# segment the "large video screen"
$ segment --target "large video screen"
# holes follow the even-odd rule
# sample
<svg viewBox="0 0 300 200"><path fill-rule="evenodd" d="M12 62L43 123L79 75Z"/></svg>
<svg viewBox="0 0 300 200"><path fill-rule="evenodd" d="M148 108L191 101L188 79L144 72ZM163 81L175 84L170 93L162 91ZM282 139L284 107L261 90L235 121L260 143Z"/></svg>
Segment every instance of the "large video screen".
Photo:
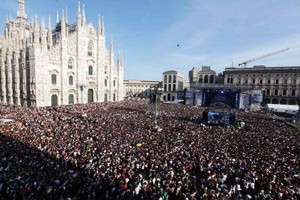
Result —
<svg viewBox="0 0 300 200"><path fill-rule="evenodd" d="M207 123L210 124L228 124L230 119L230 114L227 112L215 112L209 111L208 114L208 119Z"/></svg>
<svg viewBox="0 0 300 200"><path fill-rule="evenodd" d="M254 103L258 103L262 102L263 98L261 94L252 94L252 102Z"/></svg>
<svg viewBox="0 0 300 200"><path fill-rule="evenodd" d="M216 89L214 90L202 90L204 91L203 98L203 104L204 106L208 106L213 103L220 102L225 104L233 108L238 108L239 106L239 97L240 99L239 93L241 93L237 90L221 89Z"/></svg>

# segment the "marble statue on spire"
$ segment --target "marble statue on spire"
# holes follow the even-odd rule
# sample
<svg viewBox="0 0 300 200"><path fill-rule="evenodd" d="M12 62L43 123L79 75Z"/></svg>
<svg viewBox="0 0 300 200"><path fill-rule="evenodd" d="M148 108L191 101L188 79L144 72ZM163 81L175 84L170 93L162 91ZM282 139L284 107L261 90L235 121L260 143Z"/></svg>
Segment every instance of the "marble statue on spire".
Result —
<svg viewBox="0 0 300 200"><path fill-rule="evenodd" d="M25 11L25 0L18 0L18 10L17 14L18 18L27 19L27 17Z"/></svg>

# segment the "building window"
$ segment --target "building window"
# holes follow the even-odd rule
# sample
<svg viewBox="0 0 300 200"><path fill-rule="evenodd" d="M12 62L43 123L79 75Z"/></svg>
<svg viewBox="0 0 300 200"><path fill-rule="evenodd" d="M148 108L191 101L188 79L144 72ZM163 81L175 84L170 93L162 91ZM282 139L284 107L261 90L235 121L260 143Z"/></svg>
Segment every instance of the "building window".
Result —
<svg viewBox="0 0 300 200"><path fill-rule="evenodd" d="M283 90L282 93L282 95L285 95L283 96L287 95L287 90Z"/></svg>
<svg viewBox="0 0 300 200"><path fill-rule="evenodd" d="M261 78L260 83L261 84L263 84L263 80Z"/></svg>
<svg viewBox="0 0 300 200"><path fill-rule="evenodd" d="M115 88L116 84L116 80L113 80L113 85Z"/></svg>
<svg viewBox="0 0 300 200"><path fill-rule="evenodd" d="M107 86L107 79L105 79L105 86Z"/></svg>
<svg viewBox="0 0 300 200"><path fill-rule="evenodd" d="M54 74L52 74L51 77L51 81L52 85L56 85L57 81L57 76Z"/></svg>
<svg viewBox="0 0 300 200"><path fill-rule="evenodd" d="M274 83L279 84L279 79L276 79L276 82Z"/></svg>
<svg viewBox="0 0 300 200"><path fill-rule="evenodd" d="M69 104L74 104L74 95L73 94L69 94L68 99Z"/></svg>
<svg viewBox="0 0 300 200"><path fill-rule="evenodd" d="M252 83L255 84L255 79L252 79Z"/></svg>
<svg viewBox="0 0 300 200"><path fill-rule="evenodd" d="M270 84L271 83L271 79L268 79L267 83Z"/></svg>
<svg viewBox="0 0 300 200"><path fill-rule="evenodd" d="M290 95L295 96L296 92L295 90L292 90L292 94Z"/></svg>
<svg viewBox="0 0 300 200"><path fill-rule="evenodd" d="M214 75L210 75L210 81L208 82L213 83L214 83Z"/></svg>
<svg viewBox="0 0 300 200"><path fill-rule="evenodd" d="M176 84L173 84L173 91L176 91Z"/></svg>
<svg viewBox="0 0 300 200"><path fill-rule="evenodd" d="M93 67L91 66L89 66L88 71L88 75L93 75Z"/></svg>
<svg viewBox="0 0 300 200"><path fill-rule="evenodd" d="M208 75L205 75L204 78L204 83L208 83Z"/></svg>
<svg viewBox="0 0 300 200"><path fill-rule="evenodd" d="M275 89L274 94L276 97L278 95L278 91L279 90Z"/></svg>
<svg viewBox="0 0 300 200"><path fill-rule="evenodd" d="M167 91L167 84L164 84L164 90Z"/></svg>
<svg viewBox="0 0 300 200"><path fill-rule="evenodd" d="M172 81L172 75L169 75L169 83L173 82Z"/></svg>
<svg viewBox="0 0 300 200"><path fill-rule="evenodd" d="M69 58L68 65L68 69L73 69L73 59L71 58Z"/></svg>
<svg viewBox="0 0 300 200"><path fill-rule="evenodd" d="M104 99L105 102L108 101L108 94L106 93L105 92Z"/></svg>
<svg viewBox="0 0 300 200"><path fill-rule="evenodd" d="M93 43L91 40L88 45L88 56L93 56Z"/></svg>
<svg viewBox="0 0 300 200"><path fill-rule="evenodd" d="M176 75L173 75L173 83L176 83Z"/></svg>
<svg viewBox="0 0 300 200"><path fill-rule="evenodd" d="M168 91L172 91L172 85L170 83L169 86Z"/></svg>
<svg viewBox="0 0 300 200"><path fill-rule="evenodd" d="M164 81L166 84L167 80L167 75L165 75L164 77Z"/></svg>
<svg viewBox="0 0 300 200"><path fill-rule="evenodd" d="M69 85L73 85L73 76L69 76Z"/></svg>
<svg viewBox="0 0 300 200"><path fill-rule="evenodd" d="M113 97L113 101L116 101L116 94L114 92Z"/></svg>
<svg viewBox="0 0 300 200"><path fill-rule="evenodd" d="M199 83L203 83L203 75L200 75L199 79Z"/></svg>
<svg viewBox="0 0 300 200"><path fill-rule="evenodd" d="M270 89L267 89L266 92L267 95L270 95Z"/></svg>

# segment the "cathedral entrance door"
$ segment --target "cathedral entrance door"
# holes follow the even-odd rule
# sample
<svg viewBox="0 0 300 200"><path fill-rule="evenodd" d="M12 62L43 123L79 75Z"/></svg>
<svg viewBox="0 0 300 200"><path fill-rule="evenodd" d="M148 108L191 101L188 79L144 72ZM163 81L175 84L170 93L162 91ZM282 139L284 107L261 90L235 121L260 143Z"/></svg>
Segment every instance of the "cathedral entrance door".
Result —
<svg viewBox="0 0 300 200"><path fill-rule="evenodd" d="M90 103L94 102L93 97L93 91L94 90L90 89L88 91L88 103Z"/></svg>
<svg viewBox="0 0 300 200"><path fill-rule="evenodd" d="M68 98L69 102L69 104L74 104L74 95L73 94L69 94Z"/></svg>
<svg viewBox="0 0 300 200"><path fill-rule="evenodd" d="M57 106L58 104L58 99L57 95L52 95L51 98L51 106Z"/></svg>

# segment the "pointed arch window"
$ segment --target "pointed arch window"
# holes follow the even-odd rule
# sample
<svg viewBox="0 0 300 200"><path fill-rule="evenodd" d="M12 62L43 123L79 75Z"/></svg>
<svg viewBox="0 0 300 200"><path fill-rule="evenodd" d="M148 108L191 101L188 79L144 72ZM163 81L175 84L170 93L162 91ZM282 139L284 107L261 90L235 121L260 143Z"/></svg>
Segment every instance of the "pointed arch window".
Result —
<svg viewBox="0 0 300 200"><path fill-rule="evenodd" d="M89 41L88 46L88 56L93 56L93 50L94 46L92 41Z"/></svg>
<svg viewBox="0 0 300 200"><path fill-rule="evenodd" d="M68 69L73 69L73 59L71 58L69 58L68 65Z"/></svg>
<svg viewBox="0 0 300 200"><path fill-rule="evenodd" d="M91 66L89 66L88 71L88 75L93 75L93 67Z"/></svg>

